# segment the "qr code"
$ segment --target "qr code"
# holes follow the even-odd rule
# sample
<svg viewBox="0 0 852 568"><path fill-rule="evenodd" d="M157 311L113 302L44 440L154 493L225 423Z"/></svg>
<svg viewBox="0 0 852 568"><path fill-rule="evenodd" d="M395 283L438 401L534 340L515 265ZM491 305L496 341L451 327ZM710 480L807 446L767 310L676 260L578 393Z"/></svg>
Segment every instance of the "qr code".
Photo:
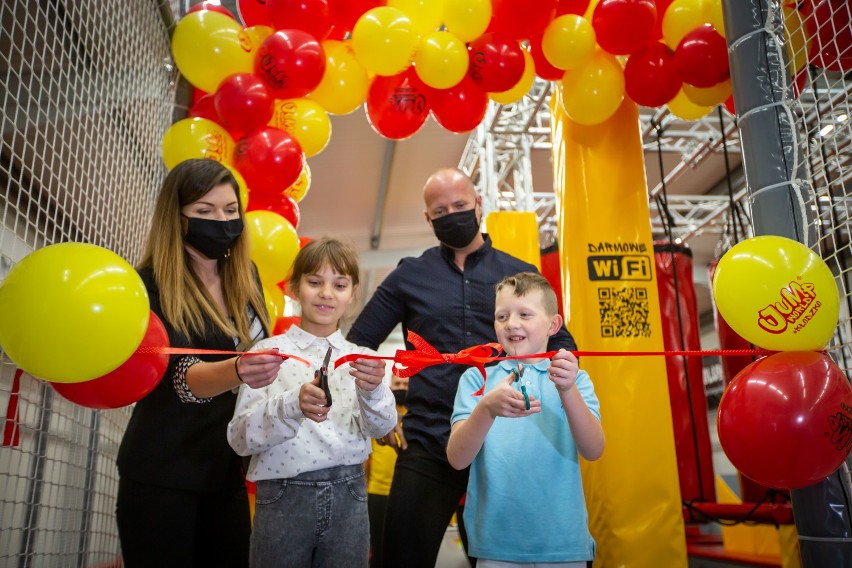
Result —
<svg viewBox="0 0 852 568"><path fill-rule="evenodd" d="M605 338L620 338L651 337L651 329L648 319L649 314L648 293L647 289L642 287L628 287L624 288L606 287L600 287L598 293L601 327L601 336Z"/></svg>

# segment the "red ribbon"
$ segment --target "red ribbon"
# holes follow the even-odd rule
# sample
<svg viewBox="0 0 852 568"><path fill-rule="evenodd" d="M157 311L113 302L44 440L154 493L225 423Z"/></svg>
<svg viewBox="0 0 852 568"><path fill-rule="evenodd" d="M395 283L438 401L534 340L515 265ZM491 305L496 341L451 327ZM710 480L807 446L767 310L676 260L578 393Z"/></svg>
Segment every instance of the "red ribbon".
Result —
<svg viewBox="0 0 852 568"><path fill-rule="evenodd" d="M313 365L310 362L298 356L283 353L261 352L249 352L221 350L213 350L189 348L179 348L155 346L141 346L135 352L139 354L152 355L162 354L173 355L187 355L191 354L206 355L220 354L225 355L248 355L267 354L280 356L283 360L292 359L301 363L309 367Z"/></svg>
<svg viewBox="0 0 852 568"><path fill-rule="evenodd" d="M23 370L17 368L14 374L13 383L7 407L4 426L3 443L3 447L18 447L20 443L19 414L18 404L19 400L20 382Z"/></svg>

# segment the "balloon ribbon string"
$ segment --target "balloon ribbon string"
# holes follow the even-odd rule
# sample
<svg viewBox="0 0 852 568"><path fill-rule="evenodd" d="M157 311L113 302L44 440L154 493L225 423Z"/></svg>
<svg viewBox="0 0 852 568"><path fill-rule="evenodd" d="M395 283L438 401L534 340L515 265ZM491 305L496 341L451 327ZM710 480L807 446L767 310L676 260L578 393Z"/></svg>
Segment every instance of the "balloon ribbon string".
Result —
<svg viewBox="0 0 852 568"><path fill-rule="evenodd" d="M22 369L16 369L14 375L12 387L7 405L4 427L3 440L2 447L18 447L20 443L19 414L18 404L19 400L20 382L23 371Z"/></svg>
<svg viewBox="0 0 852 568"><path fill-rule="evenodd" d="M239 355L266 354L277 355L286 360L291 359L307 366L312 367L311 363L303 358L294 355L282 353L258 352L233 351L225 350L213 350L189 348L180 348L156 346L141 346L136 351L137 354L150 355L188 355L192 354L203 355Z"/></svg>

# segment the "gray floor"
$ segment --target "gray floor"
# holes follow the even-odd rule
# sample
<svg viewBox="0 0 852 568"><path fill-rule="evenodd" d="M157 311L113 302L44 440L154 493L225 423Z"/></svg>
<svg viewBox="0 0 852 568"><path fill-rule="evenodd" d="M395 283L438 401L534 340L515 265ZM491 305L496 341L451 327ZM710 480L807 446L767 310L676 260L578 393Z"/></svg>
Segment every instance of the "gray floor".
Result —
<svg viewBox="0 0 852 568"><path fill-rule="evenodd" d="M447 530L441 545L436 563L436 568L469 568L469 564L463 550L456 527L450 526Z"/></svg>

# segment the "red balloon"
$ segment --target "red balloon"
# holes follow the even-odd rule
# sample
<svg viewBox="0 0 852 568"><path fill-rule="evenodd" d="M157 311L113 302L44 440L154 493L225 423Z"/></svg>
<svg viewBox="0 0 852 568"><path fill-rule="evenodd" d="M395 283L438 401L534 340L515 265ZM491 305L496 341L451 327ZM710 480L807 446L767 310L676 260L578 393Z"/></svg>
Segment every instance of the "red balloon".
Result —
<svg viewBox="0 0 852 568"><path fill-rule="evenodd" d="M727 110L734 116L736 116L736 112L735 105L733 97L733 95L731 95L724 101L724 105Z"/></svg>
<svg viewBox="0 0 852 568"><path fill-rule="evenodd" d="M511 38L519 40L527 39L533 36L542 34L545 28L555 16L558 0L492 0L492 17L487 32L499 32L508 34Z"/></svg>
<svg viewBox="0 0 852 568"><path fill-rule="evenodd" d="M310 237L299 237L299 239L300 249L307 245L309 243L313 241L314 239Z"/></svg>
<svg viewBox="0 0 852 568"><path fill-rule="evenodd" d="M373 8L386 5L386 0L328 0L332 22L335 28L335 33L341 39L345 38L346 33L351 32L356 22L364 13Z"/></svg>
<svg viewBox="0 0 852 568"><path fill-rule="evenodd" d="M266 126L255 130L237 141L234 151L233 164L244 178L254 197L279 194L297 180L303 168L304 156L298 142L288 133L278 128Z"/></svg>
<svg viewBox="0 0 852 568"><path fill-rule="evenodd" d="M522 77L525 66L525 61L522 49L519 43L508 34L500 33L485 33L469 44L469 50L470 66L467 74L486 92L503 92L515 86Z"/></svg>
<svg viewBox="0 0 852 568"><path fill-rule="evenodd" d="M625 91L635 103L649 107L658 107L666 104L676 96L681 88L682 84L674 58L674 53L663 44L654 42L642 47L628 58L624 71L625 85Z"/></svg>
<svg viewBox="0 0 852 568"><path fill-rule="evenodd" d="M285 316L279 317L276 320L273 331L273 335L277 335L281 334L285 332L293 325L297 325L297 326L301 324L301 320L300 316Z"/></svg>
<svg viewBox="0 0 852 568"><path fill-rule="evenodd" d="M278 30L270 36L259 46L255 61L255 72L270 88L274 96L282 99L303 97L315 89L319 84L325 71L326 61L324 51L318 41L309 33L296 29Z"/></svg>
<svg viewBox="0 0 852 568"><path fill-rule="evenodd" d="M258 25L273 26L267 6L267 0L237 0L237 11L244 26L247 27Z"/></svg>
<svg viewBox="0 0 852 568"><path fill-rule="evenodd" d="M50 382L51 386L64 398L79 405L96 409L109 409L123 407L141 400L155 388L161 379L168 365L169 359L168 354L144 354L137 351L131 357L115 370L98 378L89 381L74 383L66 383ZM152 347L169 347L170 343L167 332L162 322L152 310L149 316L149 324L139 348Z"/></svg>
<svg viewBox="0 0 852 568"><path fill-rule="evenodd" d="M432 104L432 114L436 121L446 130L457 133L469 132L478 126L484 117L488 103L488 95L469 76L465 76L460 83L450 89L433 91Z"/></svg>
<svg viewBox="0 0 852 568"><path fill-rule="evenodd" d="M229 17L232 19L236 20L233 14L226 8L217 3L204 1L193 5L187 10L187 14L203 10L207 10L220 13Z"/></svg>
<svg viewBox="0 0 852 568"><path fill-rule="evenodd" d="M189 118L202 118L210 120L218 124L222 123L216 111L214 100L214 96L210 94L205 94L193 102L189 109L188 114Z"/></svg>
<svg viewBox="0 0 852 568"><path fill-rule="evenodd" d="M775 354L750 364L735 377L723 395L718 409L717 426L720 443L731 463L746 476L765 486L783 489L793 489L812 485L830 475L842 464L852 447L852 387L841 369L826 355L816 352L798 352L790 351Z"/></svg>
<svg viewBox="0 0 852 568"><path fill-rule="evenodd" d="M645 44L652 40L657 14L657 9L654 0L601 0L594 9L592 20L592 25L595 31L597 41L601 48L614 55L622 55L631 54Z"/></svg>
<svg viewBox="0 0 852 568"><path fill-rule="evenodd" d="M225 78L220 84L214 96L215 108L221 122L227 129L239 132L247 132L267 124L272 117L274 108L274 99L266 85L260 78L252 74L244 73L236 73Z"/></svg>
<svg viewBox="0 0 852 568"><path fill-rule="evenodd" d="M248 205L246 212L258 210L267 210L282 216L297 230L300 220L300 210L298 204L290 197L283 194L279 194L272 196L265 194L253 195L250 191Z"/></svg>
<svg viewBox="0 0 852 568"><path fill-rule="evenodd" d="M808 31L807 36L816 40L810 43L809 60L813 65L832 71L843 72L852 70L852 25L850 8L847 0L816 0L809 0L801 4L799 9L805 19L805 26Z"/></svg>
<svg viewBox="0 0 852 568"><path fill-rule="evenodd" d="M583 16L588 8L590 0L559 0L558 3L555 17L567 14L573 14Z"/></svg>
<svg viewBox="0 0 852 568"><path fill-rule="evenodd" d="M547 60L543 53L541 45L542 36L538 35L531 38L529 43L530 53L534 63L536 75L544 80L553 81L561 80L565 73L565 71L554 66Z"/></svg>
<svg viewBox="0 0 852 568"><path fill-rule="evenodd" d="M304 31L310 34L315 38L319 40L325 39L328 35L332 25L328 0L266 0L268 10L274 29L296 29Z"/></svg>
<svg viewBox="0 0 852 568"><path fill-rule="evenodd" d="M711 87L727 79L730 75L726 41L715 29L711 24L704 24L690 31L682 38L675 51L675 60L682 80L686 83L699 88L706 88Z"/></svg>
<svg viewBox="0 0 852 568"><path fill-rule="evenodd" d="M370 124L377 133L389 139L400 140L413 135L422 127L428 117L430 108L430 89L420 80L413 68L409 68L403 73L392 76L376 76L371 83L366 99L366 111Z"/></svg>

